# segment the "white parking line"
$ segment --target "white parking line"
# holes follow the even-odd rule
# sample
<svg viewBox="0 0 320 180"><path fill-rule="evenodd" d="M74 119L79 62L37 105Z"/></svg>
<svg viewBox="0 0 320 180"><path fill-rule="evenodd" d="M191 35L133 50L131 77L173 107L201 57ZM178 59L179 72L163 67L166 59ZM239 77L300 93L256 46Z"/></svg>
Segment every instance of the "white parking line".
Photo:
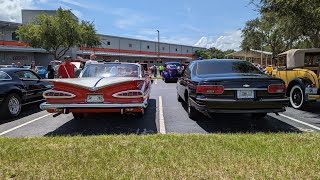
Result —
<svg viewBox="0 0 320 180"><path fill-rule="evenodd" d="M34 122L46 117L52 114L47 114L45 115L40 117L33 120L27 122L15 127L5 131L1 133L0 132L0 136L4 135L17 129L27 125Z"/></svg>
<svg viewBox="0 0 320 180"><path fill-rule="evenodd" d="M164 119L163 111L162 96L159 96L159 132L162 134L166 134Z"/></svg>
<svg viewBox="0 0 320 180"><path fill-rule="evenodd" d="M320 131L320 128L311 124L301 121L291 117L281 114L278 114L281 116L296 122L307 126Z"/></svg>

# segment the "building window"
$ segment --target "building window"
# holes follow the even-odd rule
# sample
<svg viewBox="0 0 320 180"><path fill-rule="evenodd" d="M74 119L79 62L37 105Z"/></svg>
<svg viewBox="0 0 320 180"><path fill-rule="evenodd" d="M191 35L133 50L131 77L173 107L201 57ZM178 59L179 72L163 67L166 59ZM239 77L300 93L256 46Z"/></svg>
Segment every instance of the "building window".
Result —
<svg viewBox="0 0 320 180"><path fill-rule="evenodd" d="M139 61L135 61L135 63L139 63Z"/></svg>
<svg viewBox="0 0 320 180"><path fill-rule="evenodd" d="M16 32L12 32L12 40L15 41L19 41L19 40L18 36Z"/></svg>
<svg viewBox="0 0 320 180"><path fill-rule="evenodd" d="M144 61L144 63L148 63L148 61Z"/></svg>
<svg viewBox="0 0 320 180"><path fill-rule="evenodd" d="M177 47L175 50L178 51Z"/></svg>
<svg viewBox="0 0 320 180"><path fill-rule="evenodd" d="M150 46L147 46L147 49L150 49Z"/></svg>
<svg viewBox="0 0 320 180"><path fill-rule="evenodd" d="M158 62L162 64L162 61Z"/></svg>
<svg viewBox="0 0 320 180"><path fill-rule="evenodd" d="M162 47L163 52L165 49L165 47Z"/></svg>
<svg viewBox="0 0 320 180"><path fill-rule="evenodd" d="M187 54L189 52L187 49Z"/></svg>
<svg viewBox="0 0 320 180"><path fill-rule="evenodd" d="M110 40L109 42L108 40L107 45L111 45Z"/></svg>
<svg viewBox="0 0 320 180"><path fill-rule="evenodd" d="M133 44L129 43L129 47L132 47L132 45Z"/></svg>
<svg viewBox="0 0 320 180"><path fill-rule="evenodd" d="M150 63L154 63L154 61L150 61Z"/></svg>

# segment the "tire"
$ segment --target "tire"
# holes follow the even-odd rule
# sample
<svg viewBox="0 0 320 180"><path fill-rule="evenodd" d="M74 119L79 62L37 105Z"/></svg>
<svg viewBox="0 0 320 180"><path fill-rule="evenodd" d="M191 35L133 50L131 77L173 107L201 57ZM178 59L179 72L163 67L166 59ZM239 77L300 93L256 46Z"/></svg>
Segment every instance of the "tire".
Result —
<svg viewBox="0 0 320 180"><path fill-rule="evenodd" d="M300 85L296 85L292 87L290 91L290 104L293 108L298 109L302 109L304 106L306 102L305 103L304 91Z"/></svg>
<svg viewBox="0 0 320 180"><path fill-rule="evenodd" d="M177 100L178 102L182 102L183 100L177 91Z"/></svg>
<svg viewBox="0 0 320 180"><path fill-rule="evenodd" d="M12 94L7 95L1 104L0 109L1 116L6 119L7 118L14 118L18 116L19 116L20 113L22 108L22 102L20 96L14 93L10 93Z"/></svg>
<svg viewBox="0 0 320 180"><path fill-rule="evenodd" d="M84 113L72 113L75 120L80 120L84 119Z"/></svg>
<svg viewBox="0 0 320 180"><path fill-rule="evenodd" d="M262 119L268 114L266 113L254 113L256 114L252 114L253 119Z"/></svg>
<svg viewBox="0 0 320 180"><path fill-rule="evenodd" d="M200 117L200 112L198 111L193 107L192 108L191 101L190 97L188 97L188 103L187 101L188 108L188 110L187 108L189 118L195 121L198 121L199 115Z"/></svg>

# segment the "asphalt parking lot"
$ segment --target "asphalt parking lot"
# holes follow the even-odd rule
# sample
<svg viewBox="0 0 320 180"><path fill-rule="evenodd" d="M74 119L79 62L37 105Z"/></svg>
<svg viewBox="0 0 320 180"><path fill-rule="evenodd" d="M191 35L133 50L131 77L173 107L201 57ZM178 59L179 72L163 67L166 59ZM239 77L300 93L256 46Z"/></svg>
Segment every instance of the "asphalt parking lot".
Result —
<svg viewBox="0 0 320 180"><path fill-rule="evenodd" d="M255 122L249 115L227 114L214 116L211 120L204 116L200 118L202 120L196 122L188 118L186 110L186 105L177 101L176 96L176 83L165 83L161 80L155 80L152 89L151 97L149 106L144 117L140 118L131 115L109 114L90 114L84 120L78 121L74 120L72 114L50 114L45 111L41 111L36 104L27 106L23 108L23 112L18 118L10 120L0 120L0 136L57 136L91 135L114 134L133 134L174 133L246 133L269 132L320 132L320 103L313 104L306 107L303 111L293 109L288 107L286 112L282 113L278 116L274 114L270 114L265 118Z"/></svg>

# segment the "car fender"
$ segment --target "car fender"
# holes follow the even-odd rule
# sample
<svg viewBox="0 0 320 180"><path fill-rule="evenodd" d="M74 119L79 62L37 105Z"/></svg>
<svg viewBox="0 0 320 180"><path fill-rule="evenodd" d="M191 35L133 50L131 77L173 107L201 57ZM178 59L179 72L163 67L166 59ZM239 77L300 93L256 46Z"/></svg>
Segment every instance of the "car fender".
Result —
<svg viewBox="0 0 320 180"><path fill-rule="evenodd" d="M293 86L298 84L299 85L300 85L303 91L304 91L307 86L312 84L312 81L310 79L306 78L296 78L292 80L289 84L287 90L287 94L288 98L290 95L290 91ZM305 101L307 101L307 98L305 93L304 96Z"/></svg>

